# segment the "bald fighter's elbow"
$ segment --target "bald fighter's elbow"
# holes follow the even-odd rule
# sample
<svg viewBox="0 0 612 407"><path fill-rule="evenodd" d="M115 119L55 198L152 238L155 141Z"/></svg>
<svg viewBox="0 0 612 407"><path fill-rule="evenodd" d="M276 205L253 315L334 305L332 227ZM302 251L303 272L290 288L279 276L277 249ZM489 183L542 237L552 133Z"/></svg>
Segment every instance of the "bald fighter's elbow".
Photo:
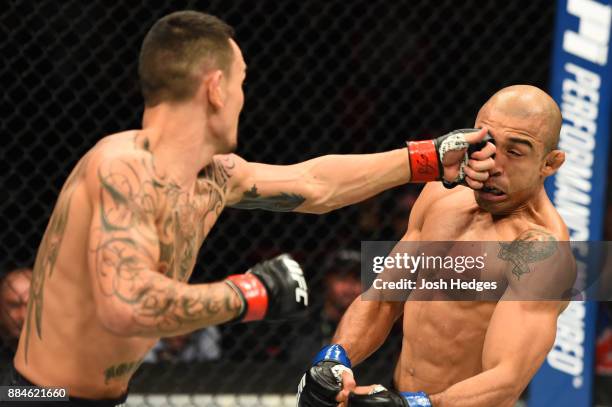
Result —
<svg viewBox="0 0 612 407"><path fill-rule="evenodd" d="M524 390L525 386L522 386L522 380L515 378L507 377L506 379L502 379L501 386L503 396L501 401L498 405L501 407L511 407L515 406Z"/></svg>

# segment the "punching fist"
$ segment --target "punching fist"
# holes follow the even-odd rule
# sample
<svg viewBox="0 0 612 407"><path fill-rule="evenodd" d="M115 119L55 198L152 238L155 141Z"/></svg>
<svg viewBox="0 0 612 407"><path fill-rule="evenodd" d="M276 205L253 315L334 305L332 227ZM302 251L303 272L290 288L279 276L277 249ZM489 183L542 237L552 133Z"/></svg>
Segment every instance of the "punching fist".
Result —
<svg viewBox="0 0 612 407"><path fill-rule="evenodd" d="M244 322L264 319L269 320L285 319L302 315L308 307L308 288L300 265L288 254L284 254L270 260L265 261L254 266L244 274L231 275L224 281L236 291L242 300L242 310L237 321Z"/></svg>
<svg viewBox="0 0 612 407"><path fill-rule="evenodd" d="M441 180L446 188L452 188L457 185L464 184L476 189L482 188L483 184L488 178L488 170L492 169L494 165L492 157L495 152L493 141L485 129L459 129L432 140L408 142L409 157L411 172L411 182L425 182Z"/></svg>
<svg viewBox="0 0 612 407"><path fill-rule="evenodd" d="M297 397L297 407L334 407L338 405L337 396L344 389L346 377L350 379L354 388L355 383L352 377L351 363L344 349L339 345L330 345L323 348L315 357L310 368L303 376L298 386Z"/></svg>

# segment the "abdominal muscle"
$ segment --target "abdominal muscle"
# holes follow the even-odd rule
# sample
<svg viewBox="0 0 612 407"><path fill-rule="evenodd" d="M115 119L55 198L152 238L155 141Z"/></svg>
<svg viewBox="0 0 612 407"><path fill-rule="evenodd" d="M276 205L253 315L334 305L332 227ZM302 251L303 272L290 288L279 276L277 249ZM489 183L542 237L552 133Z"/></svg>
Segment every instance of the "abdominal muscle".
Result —
<svg viewBox="0 0 612 407"><path fill-rule="evenodd" d="M452 385L482 372L482 349L488 325L496 303L486 302L454 301L407 301L404 308L403 327L404 334L401 355L394 374L395 387L400 391L423 391L433 394L443 391Z"/></svg>

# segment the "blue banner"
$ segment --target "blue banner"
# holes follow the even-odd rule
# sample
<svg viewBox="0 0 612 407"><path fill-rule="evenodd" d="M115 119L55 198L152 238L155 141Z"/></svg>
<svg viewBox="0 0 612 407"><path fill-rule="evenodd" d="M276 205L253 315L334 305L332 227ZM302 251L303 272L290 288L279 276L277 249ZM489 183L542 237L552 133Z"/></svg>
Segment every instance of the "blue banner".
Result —
<svg viewBox="0 0 612 407"><path fill-rule="evenodd" d="M559 146L566 154L566 161L557 174L546 181L546 190L568 227L572 241L590 241L601 240L605 213L607 163L609 151L612 77L610 43L612 20L612 0L558 0L552 67L551 94L562 109L563 121ZM597 304L591 301L574 301L559 318L556 341L541 368L532 381L530 389L529 407L555 406L590 407L592 402L594 367L595 327ZM590 279L586 270L598 268L592 262L598 262L598 256L590 251L588 244L574 251L578 267L578 284L586 288Z"/></svg>

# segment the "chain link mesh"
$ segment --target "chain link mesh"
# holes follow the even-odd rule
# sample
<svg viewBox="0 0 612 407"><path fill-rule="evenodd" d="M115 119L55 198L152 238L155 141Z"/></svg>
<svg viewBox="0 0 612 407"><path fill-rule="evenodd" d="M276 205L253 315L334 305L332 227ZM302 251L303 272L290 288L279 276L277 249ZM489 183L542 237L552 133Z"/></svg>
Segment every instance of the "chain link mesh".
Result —
<svg viewBox="0 0 612 407"><path fill-rule="evenodd" d="M1 126L3 139L0 166L4 199L0 200L0 256L3 271L31 265L61 185L79 157L104 135L139 126L142 104L137 81L137 57L143 36L155 20L174 10L195 9L215 14L234 26L249 68L238 153L248 160L280 164L293 163L324 154L376 152L401 146L406 138L437 136L451 129L471 126L480 105L495 91L509 84L528 83L547 88L555 2L548 0L516 0L507 2L402 0L246 0L125 2L64 0L6 0L0 16L2 63L0 74L3 89ZM171 405L292 405L297 383L313 354L333 333L335 319L326 312L325 299L330 297L330 281L323 276L337 265L328 259L338 256L338 250L358 250L360 240L397 239L403 234L409 209L416 192L413 187L401 187L366 202L322 216L226 210L202 248L192 282L215 281L230 273L240 272L260 260L288 250L304 265L314 296L311 316L301 321L222 326L196 334L186 343L169 343L140 368L133 381L129 406ZM389 383L400 346L401 329L395 329L384 347L356 370L362 382ZM190 347L191 353L177 357L171 347Z"/></svg>

